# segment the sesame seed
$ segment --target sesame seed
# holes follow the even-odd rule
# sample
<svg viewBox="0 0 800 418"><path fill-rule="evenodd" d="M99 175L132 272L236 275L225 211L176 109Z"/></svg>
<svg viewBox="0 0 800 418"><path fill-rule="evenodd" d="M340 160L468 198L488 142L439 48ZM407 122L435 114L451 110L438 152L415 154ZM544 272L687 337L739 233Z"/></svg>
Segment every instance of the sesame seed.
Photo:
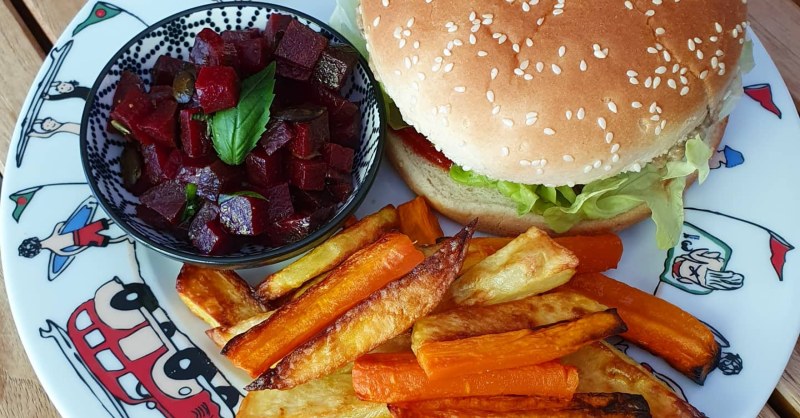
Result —
<svg viewBox="0 0 800 418"><path fill-rule="evenodd" d="M497 68L492 68L491 73L490 72L492 81L493 80L496 79L497 76L499 72Z"/></svg>
<svg viewBox="0 0 800 418"><path fill-rule="evenodd" d="M664 129L667 123L667 120L665 119L661 121L660 127L663 129Z"/></svg>
<svg viewBox="0 0 800 418"><path fill-rule="evenodd" d="M421 80L425 80L426 77L424 73L420 72L418 73L417 74L417 75L420 81Z"/></svg>
<svg viewBox="0 0 800 418"><path fill-rule="evenodd" d="M559 8L554 10L553 10L552 14L555 15L559 15L563 13L563 9ZM557 8L560 5L556 5Z"/></svg>
<svg viewBox="0 0 800 418"><path fill-rule="evenodd" d="M683 85L687 85L688 83L688 78L682 75L680 76L680 80Z"/></svg>
<svg viewBox="0 0 800 418"><path fill-rule="evenodd" d="M656 113L656 111L657 107L658 107L656 102L652 102L648 110L649 110L650 113Z"/></svg>
<svg viewBox="0 0 800 418"><path fill-rule="evenodd" d="M656 48L652 47L648 47L647 50L647 52L653 54L657 54L658 52L658 50Z"/></svg>
<svg viewBox="0 0 800 418"><path fill-rule="evenodd" d="M585 117L585 110L582 106L581 108L579 108L576 115L578 119L579 120L583 120Z"/></svg>
<svg viewBox="0 0 800 418"><path fill-rule="evenodd" d="M663 27L658 27L660 28L656 28L655 31L656 35L661 35L665 34L666 31L665 30Z"/></svg>
<svg viewBox="0 0 800 418"><path fill-rule="evenodd" d="M607 132L605 136L605 142L607 143L611 143L613 140L614 136L612 132Z"/></svg>
<svg viewBox="0 0 800 418"><path fill-rule="evenodd" d="M565 55L566 51L566 47L562 45L558 50L559 57L563 57Z"/></svg>
<svg viewBox="0 0 800 418"><path fill-rule="evenodd" d="M527 81L529 81L533 79L533 75L529 74L525 74L523 78Z"/></svg>
<svg viewBox="0 0 800 418"><path fill-rule="evenodd" d="M646 88L650 88L652 85L652 77L648 76L644 83L644 84Z"/></svg>
<svg viewBox="0 0 800 418"><path fill-rule="evenodd" d="M420 41L415 41L413 44L414 49L419 49L420 47Z"/></svg>
<svg viewBox="0 0 800 418"><path fill-rule="evenodd" d="M711 58L711 62L712 68L716 69L717 68L719 64L719 60L717 56L715 56Z"/></svg>
<svg viewBox="0 0 800 418"><path fill-rule="evenodd" d="M660 119L660 115L656 114L650 117L652 118L649 118L653 121L659 121Z"/></svg>
<svg viewBox="0 0 800 418"><path fill-rule="evenodd" d="M597 160L592 164L593 168L600 168L601 164L602 166L602 162L601 160Z"/></svg>
<svg viewBox="0 0 800 418"><path fill-rule="evenodd" d="M503 34L498 40L499 45L500 44L502 44L508 39L507 35Z"/></svg>
<svg viewBox="0 0 800 418"><path fill-rule="evenodd" d="M530 61L531 60L525 60L520 64L519 68L523 70L525 70L529 67Z"/></svg>
<svg viewBox="0 0 800 418"><path fill-rule="evenodd" d="M380 22L380 16L378 16L373 20L372 25L373 23L373 27L378 27Z"/></svg>
<svg viewBox="0 0 800 418"><path fill-rule="evenodd" d="M477 41L476 37L472 32L469 36L469 40L470 44L475 45Z"/></svg>
<svg viewBox="0 0 800 418"><path fill-rule="evenodd" d="M584 72L587 70L587 65L586 61L582 59L579 66L580 70Z"/></svg>
<svg viewBox="0 0 800 418"><path fill-rule="evenodd" d="M612 163L614 163L618 162L620 157L619 156L618 154L614 154L611 159Z"/></svg>
<svg viewBox="0 0 800 418"><path fill-rule="evenodd" d="M535 124L538 120L538 118L534 116L535 117L530 117L526 118L526 124L527 126L531 126Z"/></svg>
<svg viewBox="0 0 800 418"><path fill-rule="evenodd" d="M567 110L565 113L565 116L567 120L571 120L572 116L572 112L571 110Z"/></svg>
<svg viewBox="0 0 800 418"><path fill-rule="evenodd" d="M592 170L592 166L590 165L586 165L583 170L584 173L588 173Z"/></svg>
<svg viewBox="0 0 800 418"><path fill-rule="evenodd" d="M544 170L540 168L539 167L536 171L536 174L540 175L543 174Z"/></svg>
<svg viewBox="0 0 800 418"><path fill-rule="evenodd" d="M519 44L515 43L512 45L512 49L517 53L521 52L520 51L520 47Z"/></svg>
<svg viewBox="0 0 800 418"><path fill-rule="evenodd" d="M655 15L655 11L651 9L645 12L645 14L647 17L651 17Z"/></svg>
<svg viewBox="0 0 800 418"><path fill-rule="evenodd" d="M480 23L476 23L478 24L474 24L471 28L471 32L473 33L477 33L476 32L481 29L479 28L481 27Z"/></svg>
<svg viewBox="0 0 800 418"><path fill-rule="evenodd" d="M448 32L453 33L451 32L456 32L458 29L459 28L455 25L451 26L448 30Z"/></svg>
<svg viewBox="0 0 800 418"><path fill-rule="evenodd" d="M598 125L601 129L605 130L607 126L605 118L601 117L600 116L597 120Z"/></svg>
<svg viewBox="0 0 800 418"><path fill-rule="evenodd" d="M488 90L486 94L487 99L490 103L494 102L495 98L494 92L492 90Z"/></svg>
<svg viewBox="0 0 800 418"><path fill-rule="evenodd" d="M688 71L688 67L683 67L680 72L681 75L683 75L687 73Z"/></svg>
<svg viewBox="0 0 800 418"><path fill-rule="evenodd" d="M455 46L463 46L463 42L459 39L455 39L452 41Z"/></svg>
<svg viewBox="0 0 800 418"><path fill-rule="evenodd" d="M642 104L640 102L636 101L635 101L631 103L631 105L633 108L637 108L637 109L642 107Z"/></svg>
<svg viewBox="0 0 800 418"><path fill-rule="evenodd" d="M526 114L526 118L530 119L532 118L536 118L538 117L538 113L536 112L529 112Z"/></svg>
<svg viewBox="0 0 800 418"><path fill-rule="evenodd" d="M609 101L608 104L607 104L610 111L616 114L618 111L617 105L612 101Z"/></svg>
<svg viewBox="0 0 800 418"><path fill-rule="evenodd" d="M720 23L716 22L715 23L715 31L716 29L717 33L721 33L723 32L723 28Z"/></svg>
<svg viewBox="0 0 800 418"><path fill-rule="evenodd" d="M572 155L566 154L562 157L565 162L572 162L574 161L574 157Z"/></svg>
<svg viewBox="0 0 800 418"><path fill-rule="evenodd" d="M607 57L608 52L608 48L605 48L601 50L599 49L597 49L593 51L594 56L599 59L603 59Z"/></svg>
<svg viewBox="0 0 800 418"><path fill-rule="evenodd" d="M514 68L514 73L519 76L520 76L524 75L524 71L518 68L516 68L515 70Z"/></svg>
<svg viewBox="0 0 800 418"><path fill-rule="evenodd" d="M725 54L724 53L723 51L718 49L718 50L715 51L715 55L719 57L721 57Z"/></svg>
<svg viewBox="0 0 800 418"><path fill-rule="evenodd" d="M604 171L609 171L613 168L609 165L606 165L603 167Z"/></svg>
<svg viewBox="0 0 800 418"><path fill-rule="evenodd" d="M675 89L677 89L677 84L674 79L671 79L671 78L667 80L667 84L670 88Z"/></svg>
<svg viewBox="0 0 800 418"><path fill-rule="evenodd" d="M402 31L403 36L409 36L411 35L411 31L407 29Z"/></svg>
<svg viewBox="0 0 800 418"><path fill-rule="evenodd" d="M625 7L630 10L633 10L634 7L631 1L630 0L626 0L624 3Z"/></svg>
<svg viewBox="0 0 800 418"><path fill-rule="evenodd" d="M522 166L531 166L531 161L523 159L519 161L519 164Z"/></svg>
<svg viewBox="0 0 800 418"><path fill-rule="evenodd" d="M522 10L525 12L529 12L530 10L530 5L527 3L523 1L522 4Z"/></svg>
<svg viewBox="0 0 800 418"><path fill-rule="evenodd" d="M638 73L636 71L632 70L628 70L626 73L627 76L630 77L634 77L638 76Z"/></svg>
<svg viewBox="0 0 800 418"><path fill-rule="evenodd" d="M474 11L472 11L469 16L469 20L472 21L476 19L477 17L476 12Z"/></svg>
<svg viewBox="0 0 800 418"><path fill-rule="evenodd" d="M542 17L537 20L537 25L540 26L544 23L545 18L543 17Z"/></svg>
<svg viewBox="0 0 800 418"><path fill-rule="evenodd" d="M554 74L555 73L557 75L561 74L562 70L561 69L558 65L554 64L553 63L551 67Z"/></svg>
<svg viewBox="0 0 800 418"><path fill-rule="evenodd" d="M699 74L699 78L702 80L703 80L707 77L708 73L708 70L704 70Z"/></svg>
<svg viewBox="0 0 800 418"><path fill-rule="evenodd" d="M665 61L670 62L671 60L671 55L667 50L663 50L662 53L663 57Z"/></svg>
<svg viewBox="0 0 800 418"><path fill-rule="evenodd" d="M410 69L412 65L411 61L409 57L405 57L403 61L406 69Z"/></svg>
<svg viewBox="0 0 800 418"><path fill-rule="evenodd" d="M503 122L507 127L513 127L514 123L512 119L506 118L505 119L504 117Z"/></svg>
<svg viewBox="0 0 800 418"><path fill-rule="evenodd" d="M431 68L433 72L438 72L441 68L442 64L440 62L436 62Z"/></svg>
<svg viewBox="0 0 800 418"><path fill-rule="evenodd" d="M654 129L654 133L657 135L660 135L662 131L662 128L660 126L656 126L655 131Z"/></svg>
<svg viewBox="0 0 800 418"><path fill-rule="evenodd" d="M632 165L631 168L632 171L637 172L641 171L642 166L638 163L636 163Z"/></svg>
<svg viewBox="0 0 800 418"><path fill-rule="evenodd" d="M655 73L658 74L663 74L667 72L667 68L664 66L659 66L661 67L656 68Z"/></svg>
<svg viewBox="0 0 800 418"><path fill-rule="evenodd" d="M448 56L452 56L452 53L450 49L444 49L443 52L444 55L450 57Z"/></svg>
<svg viewBox="0 0 800 418"><path fill-rule="evenodd" d="M389 7L389 0L382 0L382 3L383 7Z"/></svg>
<svg viewBox="0 0 800 418"><path fill-rule="evenodd" d="M485 51L481 50L477 52L477 55L480 57L484 57L488 55L489 54Z"/></svg>
<svg viewBox="0 0 800 418"><path fill-rule="evenodd" d="M704 56L704 55L702 51L698 49L696 52L696 55L698 59L702 60Z"/></svg>
<svg viewBox="0 0 800 418"><path fill-rule="evenodd" d="M464 93L466 91L466 87L462 86L456 86L455 88L454 86L454 91L458 93Z"/></svg>
<svg viewBox="0 0 800 418"><path fill-rule="evenodd" d="M449 63L444 66L444 70L447 74L448 73L452 71L454 67L454 63Z"/></svg>
<svg viewBox="0 0 800 418"><path fill-rule="evenodd" d="M693 39L689 39L687 42L688 48L691 51L695 51L696 47L695 41Z"/></svg>
<svg viewBox="0 0 800 418"><path fill-rule="evenodd" d="M495 105L492 110L492 114L495 115L497 115L501 110L501 106L499 105Z"/></svg>
<svg viewBox="0 0 800 418"><path fill-rule="evenodd" d="M696 42L694 43L700 44L702 43L702 39L699 38L699 37L695 37L692 39Z"/></svg>
<svg viewBox="0 0 800 418"><path fill-rule="evenodd" d="M501 150L501 154L504 156L508 156L510 153L510 151L508 147L502 147Z"/></svg>
<svg viewBox="0 0 800 418"><path fill-rule="evenodd" d="M719 38L717 37L719 36L712 36L708 39L713 42L717 42Z"/></svg>
<svg viewBox="0 0 800 418"><path fill-rule="evenodd" d="M680 65L676 63L677 64L674 64L672 69L672 73L677 73L679 71L680 67Z"/></svg>
<svg viewBox="0 0 800 418"><path fill-rule="evenodd" d="M400 49L404 48L407 42L405 38L401 38L399 42L399 47Z"/></svg>
<svg viewBox="0 0 800 418"><path fill-rule="evenodd" d="M657 76L656 76L653 81L653 85L652 88L655 89L660 85L661 81L661 77Z"/></svg>
<svg viewBox="0 0 800 418"><path fill-rule="evenodd" d="M685 86L681 89L680 94L682 96L684 96L688 94L689 92L689 87L687 86Z"/></svg>
<svg viewBox="0 0 800 418"><path fill-rule="evenodd" d="M549 128L545 128L543 132L547 135L550 136L554 135L556 133L553 129Z"/></svg>
<svg viewBox="0 0 800 418"><path fill-rule="evenodd" d="M407 22L406 26L409 28L411 28L413 25L415 21L414 17L411 17Z"/></svg>

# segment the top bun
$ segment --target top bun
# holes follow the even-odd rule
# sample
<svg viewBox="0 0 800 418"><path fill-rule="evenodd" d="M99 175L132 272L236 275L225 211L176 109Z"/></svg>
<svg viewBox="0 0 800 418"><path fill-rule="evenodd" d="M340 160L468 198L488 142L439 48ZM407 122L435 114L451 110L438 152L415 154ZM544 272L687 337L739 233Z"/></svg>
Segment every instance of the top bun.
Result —
<svg viewBox="0 0 800 418"><path fill-rule="evenodd" d="M455 163L494 179L530 184L563 185L584 184L638 168L669 150L703 122L727 94L739 72L738 64L747 25L745 0L566 1L512 0L361 0L362 24L373 68L404 117Z"/></svg>

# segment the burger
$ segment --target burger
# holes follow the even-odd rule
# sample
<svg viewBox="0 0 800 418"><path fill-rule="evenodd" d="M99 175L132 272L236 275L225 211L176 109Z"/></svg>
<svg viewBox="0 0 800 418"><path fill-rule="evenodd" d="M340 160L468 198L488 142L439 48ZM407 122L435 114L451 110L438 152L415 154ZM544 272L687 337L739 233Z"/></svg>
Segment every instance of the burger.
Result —
<svg viewBox="0 0 800 418"><path fill-rule="evenodd" d="M408 127L394 125L387 139L388 157L407 184L443 214L462 223L477 216L480 230L501 235L519 234L533 225L557 234L570 233L590 234L622 229L649 216L655 221L659 247L671 247L678 239L683 221L683 194L686 186L709 175L709 161L723 136L732 104L741 94L742 54L746 47L746 0L597 0L593 1L491 0L362 0L354 12L374 71Z"/></svg>

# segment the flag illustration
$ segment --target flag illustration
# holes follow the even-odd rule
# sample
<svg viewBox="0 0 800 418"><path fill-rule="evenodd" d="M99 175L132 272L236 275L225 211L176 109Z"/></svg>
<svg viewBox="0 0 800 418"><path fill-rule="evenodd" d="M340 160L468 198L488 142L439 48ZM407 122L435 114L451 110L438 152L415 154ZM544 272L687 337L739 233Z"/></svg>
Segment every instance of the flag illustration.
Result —
<svg viewBox="0 0 800 418"><path fill-rule="evenodd" d="M8 197L16 204L12 213L13 219L18 223L22 214L37 192L43 187L41 186L38 186L27 189L12 194Z"/></svg>
<svg viewBox="0 0 800 418"><path fill-rule="evenodd" d="M128 14L146 25L139 17L119 7L109 3L101 1L95 4L95 5L88 17L75 28L72 34L74 36L90 26L107 20L117 16L123 13Z"/></svg>
<svg viewBox="0 0 800 418"><path fill-rule="evenodd" d="M765 83L763 84L757 84L744 87L744 93L749 97L757 102L764 108L782 119L782 113L773 100L773 96L770 84Z"/></svg>
<svg viewBox="0 0 800 418"><path fill-rule="evenodd" d="M772 231L768 230L770 237L769 245L770 245L771 256L770 261L775 271L778 276L779 280L783 281L783 270L786 260L786 254L794 248L794 247L781 237Z"/></svg>

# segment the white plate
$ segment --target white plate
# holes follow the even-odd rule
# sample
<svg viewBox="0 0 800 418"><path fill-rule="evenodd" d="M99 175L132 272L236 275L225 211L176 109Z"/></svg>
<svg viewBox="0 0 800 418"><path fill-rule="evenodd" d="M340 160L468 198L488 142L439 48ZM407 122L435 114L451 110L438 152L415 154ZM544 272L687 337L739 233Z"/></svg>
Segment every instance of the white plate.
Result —
<svg viewBox="0 0 800 418"><path fill-rule="evenodd" d="M114 6L91 2L78 15L47 58L29 94L11 144L0 212L4 273L11 306L21 338L39 378L60 412L67 417L129 417L162 416L162 411L185 417L209 399L222 406L221 393L235 402L242 399L226 385L240 390L249 379L223 359L204 334L205 325L188 312L175 293L174 282L180 265L132 243L113 225L106 225L86 185L79 157L77 129L89 88L108 59L136 33L167 16L204 1L118 0ZM654 244L654 227L647 221L622 233L626 248L621 267L611 275L675 303L716 329L723 351L722 369L713 371L703 387L691 382L658 359L633 347L626 351L636 359L649 365L659 376L710 417L756 417L782 373L800 330L800 261L791 247L800 243L800 224L795 217L800 206L800 190L796 186L800 148L800 122L784 83L761 44L754 38L756 69L744 77L748 93L735 110L718 158L719 166L706 183L689 191L683 242L671 252L659 251ZM205 377L182 382L186 395L145 397L142 388L158 386L161 392L169 393L176 382L164 377L164 363L178 350L188 360L199 358L197 348L205 352L214 364L187 363ZM357 214L363 215L389 203L400 203L413 196L387 163L383 165L374 188ZM159 303L159 309L108 315L121 301L112 299L122 284L142 283L149 287ZM73 246L75 235L66 232L88 225L99 229L111 239L101 246ZM116 364L106 347L125 346L125 338L134 332L149 335L153 347L145 347L140 339L125 352L139 359ZM308 2L277 1L327 21L333 8L333 0ZM708 283L694 283L691 277L675 278L672 272L676 259L685 268L713 270ZM18 249L31 236L45 242L38 255L20 256ZM96 332L87 308L101 318L116 318ZM264 270L242 272L253 283L263 276ZM156 324L170 322L178 331L165 333ZM212 415L233 416L233 408L223 407ZM61 248L61 257L48 248ZM456 226L446 222L449 233ZM45 127L35 121L48 120Z"/></svg>

